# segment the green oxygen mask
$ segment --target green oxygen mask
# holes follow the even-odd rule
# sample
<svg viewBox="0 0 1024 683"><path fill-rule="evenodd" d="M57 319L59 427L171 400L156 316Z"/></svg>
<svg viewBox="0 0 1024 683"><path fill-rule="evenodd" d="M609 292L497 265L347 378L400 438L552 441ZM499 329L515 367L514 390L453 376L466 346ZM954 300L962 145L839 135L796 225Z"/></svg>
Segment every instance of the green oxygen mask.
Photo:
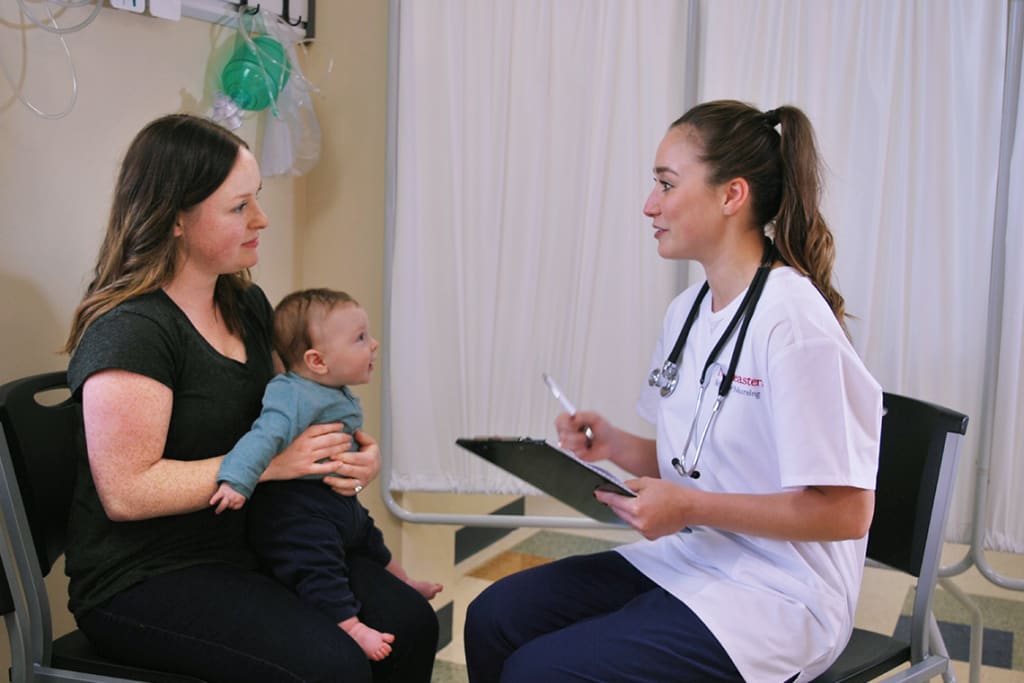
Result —
<svg viewBox="0 0 1024 683"><path fill-rule="evenodd" d="M260 111L272 105L287 82L291 71L291 65L280 42L267 35L256 35L249 39L240 37L233 53L221 72L221 85L224 93L231 98L240 109L251 111Z"/></svg>

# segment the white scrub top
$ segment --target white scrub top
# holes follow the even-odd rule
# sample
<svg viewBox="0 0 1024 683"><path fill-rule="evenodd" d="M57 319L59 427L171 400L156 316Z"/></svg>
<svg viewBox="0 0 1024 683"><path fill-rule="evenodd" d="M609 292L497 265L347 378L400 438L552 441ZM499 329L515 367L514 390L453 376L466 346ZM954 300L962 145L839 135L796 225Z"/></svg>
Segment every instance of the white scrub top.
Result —
<svg viewBox="0 0 1024 683"><path fill-rule="evenodd" d="M662 398L657 387L644 386L637 408L640 415L657 425L657 450L661 477L699 490L740 493L773 493L806 486L831 485L875 489L883 393L853 349L821 294L809 280L786 266L772 270L747 332L732 388L705 443L698 466L700 478L680 477L670 462L680 454L694 415L700 372L710 352L739 305L742 294L722 310L712 313L707 295L682 354L677 388L670 397ZM697 527L692 531L623 546L618 551L642 572L690 607L717 637L746 681L779 683L800 672L799 682L814 679L838 657L851 632L866 550L866 539L836 542L789 542ZM675 342L699 287L694 286L681 293L669 307L650 367L660 368ZM703 428L722 373L730 362L736 334L717 358L713 383L704 397L699 426Z"/></svg>

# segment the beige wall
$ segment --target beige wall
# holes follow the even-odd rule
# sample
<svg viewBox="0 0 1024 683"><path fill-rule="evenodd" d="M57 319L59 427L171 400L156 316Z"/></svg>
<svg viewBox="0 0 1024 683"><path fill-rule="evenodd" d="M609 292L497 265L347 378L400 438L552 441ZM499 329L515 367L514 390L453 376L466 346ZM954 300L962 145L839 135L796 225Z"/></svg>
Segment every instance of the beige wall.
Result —
<svg viewBox="0 0 1024 683"><path fill-rule="evenodd" d="M333 58L334 66L324 85L325 96L318 101L318 114L323 133L323 155L316 169L304 179L306 218L296 227L296 285L339 287L354 296L368 312L372 333L380 339L384 320L384 266L387 54L387 3L383 0L334 0L317 3L317 32L323 42L312 54L310 73L325 73L327 58ZM380 435L381 396L379 371L371 384L357 389L365 412L364 428L372 435ZM398 539L398 525L384 512L376 484L361 499L371 510L386 539ZM394 541L391 548L400 557L401 545Z"/></svg>
<svg viewBox="0 0 1024 683"><path fill-rule="evenodd" d="M6 293L0 300L0 381L65 365L67 359L54 353L62 345L71 314L89 277L105 224L113 184L120 158L135 132L157 115L178 111L206 114L210 110L206 82L210 50L231 36L229 31L190 19L176 23L105 8L90 26L67 37L78 78L78 101L70 114L60 120L41 119L14 99L8 82L0 80L0 287ZM23 63L27 73L23 93L47 111L62 110L71 89L67 65L57 40L37 29L22 32L0 23L0 55L14 74ZM294 276L295 223L302 213L295 201L303 182L288 178L267 180L262 198L273 223L263 242L258 277L270 289L282 291L291 286ZM238 131L253 145L258 141L255 118ZM0 11L6 21L17 19L5 2ZM24 53L17 49L23 36L27 41Z"/></svg>
<svg viewBox="0 0 1024 683"><path fill-rule="evenodd" d="M216 68L207 64L231 32L189 18L176 23L104 8L93 25L68 37L78 78L78 100L71 114L60 120L41 119L15 100L10 86L0 79L0 293L0 381L65 366L66 358L54 352L62 345L70 316L87 281L103 231L117 165L132 135L151 118L170 112L208 113ZM333 71L321 81L321 96L315 101L323 134L322 157L317 167L303 178L266 179L262 200L272 224L262 238L256 278L274 302L293 287L319 285L345 288L367 307L375 333L380 331L383 314L383 267L387 3L382 0L323 0L317 4L317 40L306 75L324 74L328 58L333 58ZM22 32L15 2L0 4L0 57L14 75L25 68L25 93L41 108L53 111L63 108L70 88L63 52L57 40L37 29ZM379 434L380 393L377 381L360 392L367 415L366 429ZM382 510L377 495L362 495L388 538L399 538L397 526ZM239 131L252 145L258 143L258 123L251 119ZM55 607L58 634L71 626L61 601ZM0 671L7 668L6 636L0 644ZM50 579L60 588L60 567ZM62 22L75 20L69 11Z"/></svg>

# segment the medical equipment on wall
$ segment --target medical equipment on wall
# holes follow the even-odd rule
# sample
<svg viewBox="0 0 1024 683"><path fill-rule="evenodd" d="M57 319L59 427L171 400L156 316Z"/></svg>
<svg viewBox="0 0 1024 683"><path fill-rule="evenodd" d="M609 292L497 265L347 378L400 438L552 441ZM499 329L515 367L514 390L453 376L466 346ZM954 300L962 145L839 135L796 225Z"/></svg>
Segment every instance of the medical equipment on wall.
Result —
<svg viewBox="0 0 1024 683"><path fill-rule="evenodd" d="M95 19L103 5L102 0L64 0L52 3L48 0L43 3L49 23L44 22L35 16L25 0L16 0L22 17L28 20L31 24L47 33L56 36L61 43L70 74L71 89L68 101L63 109L58 111L45 111L32 102L23 92L26 66L22 65L20 78L15 78L0 54L0 67L16 98L35 114L43 118L52 120L62 118L72 111L77 101L78 89L78 81L74 61L65 36L83 29L90 25ZM62 13L67 10L93 6L87 15L75 24L58 25L50 4L55 4ZM15 28L21 30L23 59L27 59L26 36L27 24L20 25L8 24L8 28Z"/></svg>
<svg viewBox="0 0 1024 683"><path fill-rule="evenodd" d="M737 310L706 360L700 376L697 400L692 421L679 457L673 458L671 463L681 477L699 478L700 474L697 467L705 441L731 388L746 332L775 259L774 245L766 238L762 261ZM696 297L670 354L661 367L653 369L648 378L648 386L658 387L663 398L671 396L677 387L678 379L678 368L682 351L690 331L698 315L702 301L710 289L706 280ZM704 396L712 381L720 378L717 395L711 407L711 412L701 429L699 424ZM739 324L739 331L728 368L723 372L715 360ZM687 454L699 430L692 462L687 466ZM712 367L717 368L717 372L708 372Z"/></svg>
<svg viewBox="0 0 1024 683"><path fill-rule="evenodd" d="M239 127L245 112L267 111L260 149L260 165L263 176L300 175L310 170L320 157L321 132L312 104L312 97L318 90L303 74L298 58L298 49L308 42L299 36L292 25L281 17L264 9L240 6L238 11L238 20L233 51L220 73L220 92L215 96L211 118L232 129Z"/></svg>
<svg viewBox="0 0 1024 683"><path fill-rule="evenodd" d="M241 110L258 111L274 106L279 94L289 80L291 65L280 42L267 34L253 35L246 33L238 36L245 39L236 40L235 51L221 72L221 84L224 92Z"/></svg>

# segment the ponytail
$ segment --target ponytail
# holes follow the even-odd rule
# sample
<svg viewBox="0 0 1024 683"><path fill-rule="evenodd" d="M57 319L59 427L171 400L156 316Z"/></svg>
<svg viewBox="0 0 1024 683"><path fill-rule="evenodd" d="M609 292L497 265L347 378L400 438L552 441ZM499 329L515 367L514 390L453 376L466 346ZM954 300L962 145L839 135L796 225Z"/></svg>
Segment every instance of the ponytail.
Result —
<svg viewBox="0 0 1024 683"><path fill-rule="evenodd" d="M819 209L821 190L821 169L811 124L800 108L784 106L770 113L777 117L781 128L780 149L782 184L779 208L774 220L774 243L782 261L810 279L828 303L835 316L845 330L845 300L832 284L835 249L833 236Z"/></svg>

